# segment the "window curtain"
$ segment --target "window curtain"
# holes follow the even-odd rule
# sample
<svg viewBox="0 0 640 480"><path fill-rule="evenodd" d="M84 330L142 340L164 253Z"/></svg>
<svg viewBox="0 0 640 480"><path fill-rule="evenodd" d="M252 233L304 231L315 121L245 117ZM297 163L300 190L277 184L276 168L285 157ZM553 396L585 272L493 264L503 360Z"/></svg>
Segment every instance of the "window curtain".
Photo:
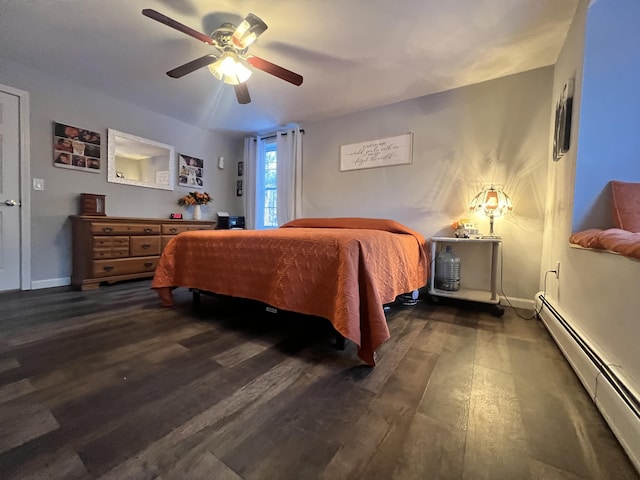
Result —
<svg viewBox="0 0 640 480"><path fill-rule="evenodd" d="M278 226L294 219L302 216L301 208L302 206L302 168L303 136L298 126L285 131L279 131L276 133L277 139L277 212Z"/></svg>
<svg viewBox="0 0 640 480"><path fill-rule="evenodd" d="M255 229L257 224L256 216L258 212L256 205L257 179L258 169L259 153L263 147L263 141L257 137L248 137L244 139L243 168L244 166L243 179L244 183L243 188L244 207L245 217L245 229Z"/></svg>

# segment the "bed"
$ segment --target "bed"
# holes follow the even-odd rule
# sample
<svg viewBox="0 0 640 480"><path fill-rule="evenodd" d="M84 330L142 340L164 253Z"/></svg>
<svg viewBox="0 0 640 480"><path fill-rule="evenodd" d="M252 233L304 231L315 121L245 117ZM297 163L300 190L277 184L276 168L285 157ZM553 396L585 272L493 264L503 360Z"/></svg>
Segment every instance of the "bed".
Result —
<svg viewBox="0 0 640 480"><path fill-rule="evenodd" d="M375 366L375 350L390 337L383 306L394 301L397 296L423 287L427 282L429 266L422 235L393 220L362 218L308 218L295 220L273 230L224 230L183 232L172 239L164 249L151 285L158 293L163 306L172 306L172 289L180 287L254 300L279 309L326 318L338 333L358 346L358 356L369 365Z"/></svg>

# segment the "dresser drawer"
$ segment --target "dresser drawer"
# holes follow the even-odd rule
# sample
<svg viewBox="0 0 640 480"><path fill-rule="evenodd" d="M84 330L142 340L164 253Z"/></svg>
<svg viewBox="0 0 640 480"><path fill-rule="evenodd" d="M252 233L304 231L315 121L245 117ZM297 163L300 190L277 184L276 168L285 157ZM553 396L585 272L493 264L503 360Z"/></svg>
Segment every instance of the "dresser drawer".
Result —
<svg viewBox="0 0 640 480"><path fill-rule="evenodd" d="M186 231L203 230L213 229L214 225L213 223L211 224L202 224L198 225L194 224L162 224L162 235L175 235Z"/></svg>
<svg viewBox="0 0 640 480"><path fill-rule="evenodd" d="M125 247L103 248L93 248L93 259L123 258L129 256L129 249L128 245Z"/></svg>
<svg viewBox="0 0 640 480"><path fill-rule="evenodd" d="M128 251L129 245L129 236L94 236L92 243L94 250L98 249L113 248L115 247L120 248L126 248Z"/></svg>
<svg viewBox="0 0 640 480"><path fill-rule="evenodd" d="M175 238L175 235L163 235L161 238L161 248L163 251L171 239Z"/></svg>
<svg viewBox="0 0 640 480"><path fill-rule="evenodd" d="M130 238L129 247L130 256L140 256L159 255L161 250L161 236L138 236Z"/></svg>
<svg viewBox="0 0 640 480"><path fill-rule="evenodd" d="M118 275L122 275L148 272L152 273L157 266L159 257L149 257L129 258L106 260L94 260L92 263L93 277L108 277Z"/></svg>
<svg viewBox="0 0 640 480"><path fill-rule="evenodd" d="M125 223L119 223L93 222L90 227L90 232L95 235L156 235L160 234L161 228L160 224L147 224Z"/></svg>
<svg viewBox="0 0 640 480"><path fill-rule="evenodd" d="M188 225L167 224L163 224L162 227L161 231L162 235L175 235L184 232L188 231Z"/></svg>

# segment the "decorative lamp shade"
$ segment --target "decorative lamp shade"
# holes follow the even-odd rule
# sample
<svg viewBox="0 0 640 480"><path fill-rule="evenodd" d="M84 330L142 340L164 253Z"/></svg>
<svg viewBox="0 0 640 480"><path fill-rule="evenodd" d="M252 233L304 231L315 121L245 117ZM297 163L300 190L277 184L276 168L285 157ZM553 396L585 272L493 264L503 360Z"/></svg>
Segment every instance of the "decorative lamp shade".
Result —
<svg viewBox="0 0 640 480"><path fill-rule="evenodd" d="M491 185L490 187L486 187L473 198L469 205L469 211L476 213L482 213L490 218L490 232L488 237L495 237L493 226L493 218L511 213L513 209L513 205L511 200L507 194Z"/></svg>
<svg viewBox="0 0 640 480"><path fill-rule="evenodd" d="M241 49L245 49L250 45L268 28L265 22L255 15L250 12L247 16L237 28L234 32L232 37L232 41L235 46Z"/></svg>

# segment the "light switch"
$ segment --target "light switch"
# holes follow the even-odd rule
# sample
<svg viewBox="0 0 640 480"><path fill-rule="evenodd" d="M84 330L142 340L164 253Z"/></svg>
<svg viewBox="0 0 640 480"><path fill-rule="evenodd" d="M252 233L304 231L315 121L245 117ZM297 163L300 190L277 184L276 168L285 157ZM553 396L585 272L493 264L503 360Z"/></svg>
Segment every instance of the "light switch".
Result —
<svg viewBox="0 0 640 480"><path fill-rule="evenodd" d="M44 190L44 179L37 178L33 178L33 189L36 190Z"/></svg>

